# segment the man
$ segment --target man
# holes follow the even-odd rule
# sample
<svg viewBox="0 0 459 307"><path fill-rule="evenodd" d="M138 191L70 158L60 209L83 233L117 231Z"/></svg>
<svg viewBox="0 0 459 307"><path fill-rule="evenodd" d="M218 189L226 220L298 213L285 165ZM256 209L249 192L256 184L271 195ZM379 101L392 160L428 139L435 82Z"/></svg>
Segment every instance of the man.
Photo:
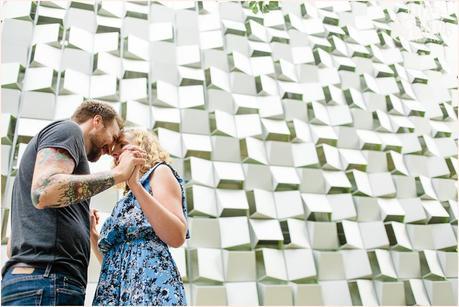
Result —
<svg viewBox="0 0 459 307"><path fill-rule="evenodd" d="M104 154L110 154L124 123L112 107L101 102L90 100L82 103L70 120L57 121L50 124L38 133L29 143L23 155L13 187L11 210L12 216L11 243L11 257L2 270L2 305L84 305L87 271L90 254L89 218L90 212L89 206L90 198L114 185L129 179L135 167L144 164L145 153L133 145L123 152L117 166L109 171L90 174L88 161L95 162Z"/></svg>

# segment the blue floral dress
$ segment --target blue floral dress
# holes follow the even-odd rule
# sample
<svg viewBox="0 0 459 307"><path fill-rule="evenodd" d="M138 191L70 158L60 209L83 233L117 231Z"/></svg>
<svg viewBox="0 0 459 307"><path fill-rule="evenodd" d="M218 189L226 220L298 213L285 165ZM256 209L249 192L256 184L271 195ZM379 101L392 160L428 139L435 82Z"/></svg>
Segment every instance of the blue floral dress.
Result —
<svg viewBox="0 0 459 307"><path fill-rule="evenodd" d="M98 246L104 256L99 281L92 305L187 305L182 279L167 245L157 235L145 216L133 193L129 192L126 196L118 201L110 216L103 225ZM171 166L161 161L144 174L140 180L141 184L147 191L151 192L150 182L149 178L152 172L161 164L169 166L181 186L182 198L182 209L185 217L187 217L186 201L183 186L183 180ZM187 227L186 238L190 237Z"/></svg>

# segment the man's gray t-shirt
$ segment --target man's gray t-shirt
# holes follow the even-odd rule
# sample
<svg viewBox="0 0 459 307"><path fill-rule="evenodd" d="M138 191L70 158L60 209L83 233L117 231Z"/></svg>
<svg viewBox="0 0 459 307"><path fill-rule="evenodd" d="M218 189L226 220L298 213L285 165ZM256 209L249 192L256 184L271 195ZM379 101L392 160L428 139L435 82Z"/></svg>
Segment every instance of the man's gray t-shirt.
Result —
<svg viewBox="0 0 459 307"><path fill-rule="evenodd" d="M89 164L86 155L82 131L75 122L68 120L53 122L38 133L28 144L22 158L13 187L11 210L12 215L11 248L12 256L2 270L2 274L12 265L16 263L43 264L52 263L54 271L65 274L77 280L82 286L86 287L87 277L87 270L90 256L89 217L89 199L63 208L36 209L31 200L31 186L37 153L44 148L61 148L66 150L75 161L74 175L90 174Z"/></svg>

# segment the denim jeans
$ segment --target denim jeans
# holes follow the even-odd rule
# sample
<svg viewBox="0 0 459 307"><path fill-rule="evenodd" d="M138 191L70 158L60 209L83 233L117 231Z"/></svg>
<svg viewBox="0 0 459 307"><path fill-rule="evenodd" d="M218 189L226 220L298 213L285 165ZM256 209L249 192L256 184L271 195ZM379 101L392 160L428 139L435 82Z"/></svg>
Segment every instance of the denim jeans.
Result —
<svg viewBox="0 0 459 307"><path fill-rule="evenodd" d="M84 305L85 295L85 289L80 284L70 277L62 274L51 272L51 264L44 268L36 268L25 270L16 270L13 266L7 270L1 282L1 305L9 306L26 305L30 306L65 305Z"/></svg>

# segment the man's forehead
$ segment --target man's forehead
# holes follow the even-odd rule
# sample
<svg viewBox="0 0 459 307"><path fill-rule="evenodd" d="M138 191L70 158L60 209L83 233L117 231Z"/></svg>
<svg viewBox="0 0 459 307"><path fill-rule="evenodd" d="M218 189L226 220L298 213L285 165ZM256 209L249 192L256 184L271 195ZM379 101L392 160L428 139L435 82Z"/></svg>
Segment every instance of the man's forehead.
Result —
<svg viewBox="0 0 459 307"><path fill-rule="evenodd" d="M116 139L118 139L120 137L121 133L122 130L119 127L117 122L115 120L112 126L112 131L115 138Z"/></svg>

